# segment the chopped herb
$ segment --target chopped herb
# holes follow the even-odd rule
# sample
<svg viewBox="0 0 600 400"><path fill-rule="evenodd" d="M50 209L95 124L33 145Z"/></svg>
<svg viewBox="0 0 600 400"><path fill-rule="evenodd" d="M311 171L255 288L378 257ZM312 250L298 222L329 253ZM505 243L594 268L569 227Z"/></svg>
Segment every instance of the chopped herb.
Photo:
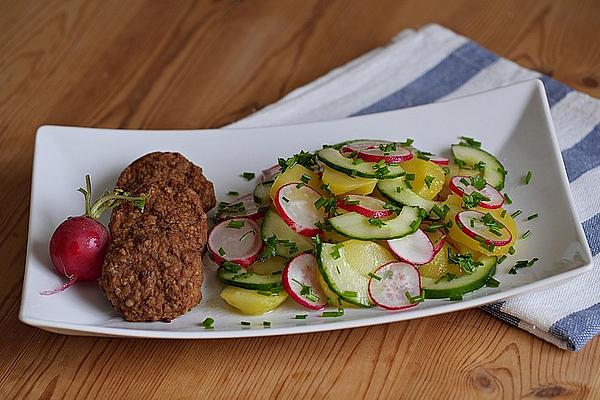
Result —
<svg viewBox="0 0 600 400"><path fill-rule="evenodd" d="M377 275L372 273L373 272L369 272L368 275L369 277L378 281L380 281L382 278Z"/></svg>
<svg viewBox="0 0 600 400"><path fill-rule="evenodd" d="M201 324L205 329L213 329L214 319L209 317L205 319Z"/></svg>
<svg viewBox="0 0 600 400"><path fill-rule="evenodd" d="M524 182L527 186L530 182L532 177L532 172L530 171L529 170L524 178Z"/></svg>
<svg viewBox="0 0 600 400"><path fill-rule="evenodd" d="M461 139L460 143L459 144L468 146L469 147L480 148L482 143L472 138L464 136L460 136L459 139Z"/></svg>
<svg viewBox="0 0 600 400"><path fill-rule="evenodd" d="M386 144L381 144L378 146L380 151L381 150L384 154L385 155L389 155L392 151L396 151L397 150L396 145L398 144L394 143L388 143Z"/></svg>
<svg viewBox="0 0 600 400"><path fill-rule="evenodd" d="M466 166L466 162L460 159L454 157L453 160L455 164L460 168L458 169L462 169Z"/></svg>
<svg viewBox="0 0 600 400"><path fill-rule="evenodd" d="M470 221L470 227L473 228L474 228L475 219L473 218L471 218Z"/></svg>
<svg viewBox="0 0 600 400"><path fill-rule="evenodd" d="M527 230L527 231L523 233L522 238L523 239L524 239L531 235L532 234L531 230Z"/></svg>
<svg viewBox="0 0 600 400"><path fill-rule="evenodd" d="M514 247L512 246L510 246L508 250L508 251L510 255L514 255L515 251Z"/></svg>
<svg viewBox="0 0 600 400"><path fill-rule="evenodd" d="M333 317L340 317L344 315L344 311L342 308L338 308L338 310L336 311L326 311L321 314L321 317L326 317L324 318Z"/></svg>
<svg viewBox="0 0 600 400"><path fill-rule="evenodd" d="M272 291L260 290L256 290L257 294L270 297L271 296L275 295L275 293L270 292Z"/></svg>
<svg viewBox="0 0 600 400"><path fill-rule="evenodd" d="M509 274L517 274L517 270L523 268L527 268L532 266L540 259L536 257L531 260L530 261L526 260L517 261L515 265L509 270Z"/></svg>
<svg viewBox="0 0 600 400"><path fill-rule="evenodd" d="M475 261L471 253L459 254L461 253L455 253L448 247L448 261L452 264L457 265L464 273L470 274L474 272L477 267L478 267L484 264L479 261Z"/></svg>
<svg viewBox="0 0 600 400"><path fill-rule="evenodd" d="M473 171L474 170L483 171L485 170L486 163L484 161L480 161L476 163L472 166Z"/></svg>
<svg viewBox="0 0 600 400"><path fill-rule="evenodd" d="M496 288L494 287L498 287L500 284L500 282L492 277L490 277L486 282L486 286Z"/></svg>
<svg viewBox="0 0 600 400"><path fill-rule="evenodd" d="M386 225L386 223L380 219L376 218L369 218L368 221L368 223L379 228L381 228Z"/></svg>
<svg viewBox="0 0 600 400"><path fill-rule="evenodd" d="M391 203L387 203L383 205L384 210L385 209L391 211L396 214L398 214L401 212L402 208L395 205Z"/></svg>
<svg viewBox="0 0 600 400"><path fill-rule="evenodd" d="M406 138L408 139L404 142L399 142L399 145L402 147L411 147L414 142L414 140L410 138Z"/></svg>
<svg viewBox="0 0 600 400"><path fill-rule="evenodd" d="M292 168L294 165L299 164L311 170L317 163L315 154L303 151L299 152L301 153L296 154L291 157L287 159L279 158L278 163L281 168L281 173L285 172L288 168Z"/></svg>
<svg viewBox="0 0 600 400"><path fill-rule="evenodd" d="M249 181L255 178L255 173L251 172L243 172L241 175L241 177L248 181Z"/></svg>
<svg viewBox="0 0 600 400"><path fill-rule="evenodd" d="M504 218L506 215L507 211L505 210L503 210L500 215L501 218Z"/></svg>
<svg viewBox="0 0 600 400"><path fill-rule="evenodd" d="M282 196L282 200L287 203L289 203L289 199L284 196Z"/></svg>
<svg viewBox="0 0 600 400"><path fill-rule="evenodd" d="M408 174L406 174L405 177L405 181L414 181L416 178L416 174L412 173Z"/></svg>
<svg viewBox="0 0 600 400"><path fill-rule="evenodd" d="M330 189L330 185L328 184L324 184L324 183L320 186L325 192L325 193L331 196L333 195L333 194Z"/></svg>
<svg viewBox="0 0 600 400"><path fill-rule="evenodd" d="M508 205L512 204L512 200L507 193L504 193L503 196L505 200L505 201Z"/></svg>
<svg viewBox="0 0 600 400"><path fill-rule="evenodd" d="M343 243L339 243L335 245L334 245L330 254L335 260L339 259L341 256L339 250L344 247L344 245Z"/></svg>
<svg viewBox="0 0 600 400"><path fill-rule="evenodd" d="M507 256L505 255L503 255L498 259L497 264L501 264L505 259L506 261Z"/></svg>
<svg viewBox="0 0 600 400"><path fill-rule="evenodd" d="M441 170L443 170L445 175L448 175L450 172L450 168L445 166L441 168L443 169Z"/></svg>
<svg viewBox="0 0 600 400"><path fill-rule="evenodd" d="M363 163L364 161L360 158L356 156L352 158L352 164L354 165L358 165Z"/></svg>
<svg viewBox="0 0 600 400"><path fill-rule="evenodd" d="M417 230L419 226L421 221L418 219L411 222L410 227L413 230L411 231L415 231Z"/></svg>
<svg viewBox="0 0 600 400"><path fill-rule="evenodd" d="M263 321L263 326L266 327L271 327L271 322L269 321Z"/></svg>
<svg viewBox="0 0 600 400"><path fill-rule="evenodd" d="M307 319L308 315L309 314L297 314L299 315L295 315L294 319L297 319L302 320Z"/></svg>
<svg viewBox="0 0 600 400"><path fill-rule="evenodd" d="M436 205L433 206L431 210L431 211L441 219L445 219L447 214L450 209L448 205L446 204L445 203L441 209Z"/></svg>
<svg viewBox="0 0 600 400"><path fill-rule="evenodd" d="M246 209L242 202L238 202L230 204L231 203L221 202L218 205L218 209L217 214L227 214L232 215L245 213Z"/></svg>
<svg viewBox="0 0 600 400"><path fill-rule="evenodd" d="M422 289L421 292L419 295L413 296L412 297L408 290L404 292L405 297L406 297L410 304L414 304L422 302L425 300L424 296L424 292Z"/></svg>
<svg viewBox="0 0 600 400"><path fill-rule="evenodd" d="M241 229L243 226L244 228L244 221L236 220L231 220L227 225L228 228L239 229Z"/></svg>
<svg viewBox="0 0 600 400"><path fill-rule="evenodd" d="M354 291L344 291L342 296L354 298L358 296L358 292Z"/></svg>
<svg viewBox="0 0 600 400"><path fill-rule="evenodd" d="M344 196L343 199L343 203L346 205L359 205L360 203L360 201L358 200L350 200L348 196Z"/></svg>
<svg viewBox="0 0 600 400"><path fill-rule="evenodd" d="M384 160L381 160L376 163L375 163L372 168L376 171L375 172L376 177L381 179L390 173L390 171L387 164L386 164Z"/></svg>
<svg viewBox="0 0 600 400"><path fill-rule="evenodd" d="M283 287L281 286L277 286L279 287L274 287L269 289L273 294L277 294L282 292L283 291ZM274 272L270 275L276 275L281 274L281 271L277 271L275 272Z"/></svg>
<svg viewBox="0 0 600 400"><path fill-rule="evenodd" d="M463 202L462 204L463 208L468 209L478 206L482 201L487 201L491 200L487 197L478 192L472 192L471 194L467 195L468 194L463 194Z"/></svg>
<svg viewBox="0 0 600 400"><path fill-rule="evenodd" d="M245 321L241 321L241 325L244 326L251 326L251 322Z"/></svg>
<svg viewBox="0 0 600 400"><path fill-rule="evenodd" d="M225 251L221 246L218 250L218 252L220 256L224 256L226 253Z"/></svg>
<svg viewBox="0 0 600 400"><path fill-rule="evenodd" d="M240 265L229 261L224 261L221 266L227 271L230 272L235 273L239 272L242 268Z"/></svg>
<svg viewBox="0 0 600 400"><path fill-rule="evenodd" d="M444 280L448 282L449 282L459 277L458 275L451 273L447 272L440 277L433 283L436 284Z"/></svg>
<svg viewBox="0 0 600 400"><path fill-rule="evenodd" d="M420 159L427 161L429 161L431 159L426 153L419 151L417 153L417 158Z"/></svg>
<svg viewBox="0 0 600 400"><path fill-rule="evenodd" d="M336 270L338 274L341 274L341 271L338 265L336 265Z"/></svg>
<svg viewBox="0 0 600 400"><path fill-rule="evenodd" d="M402 187L396 187L396 191L397 193L401 193L403 189Z"/></svg>
<svg viewBox="0 0 600 400"><path fill-rule="evenodd" d="M517 210L515 211L510 215L513 219L515 218L523 212L521 210Z"/></svg>
<svg viewBox="0 0 600 400"><path fill-rule="evenodd" d="M324 231L325 231L329 232L333 230L333 228L329 222L327 221L321 222L323 221L317 221L315 224L316 227Z"/></svg>
<svg viewBox="0 0 600 400"><path fill-rule="evenodd" d="M296 185L296 189L299 189L305 186L306 185L302 182L301 182Z"/></svg>
<svg viewBox="0 0 600 400"><path fill-rule="evenodd" d="M227 195L231 196L235 196L239 195L239 192L235 191L228 191Z"/></svg>
<svg viewBox="0 0 600 400"><path fill-rule="evenodd" d="M431 187L431 185L435 179L433 176L426 175L424 179L426 187L429 188Z"/></svg>
<svg viewBox="0 0 600 400"><path fill-rule="evenodd" d="M461 183L466 186L469 186L470 184L470 183L465 177L461 177L459 181Z"/></svg>
<svg viewBox="0 0 600 400"><path fill-rule="evenodd" d="M311 179L312 178L304 174L303 173L300 179L303 183L308 184Z"/></svg>
<svg viewBox="0 0 600 400"><path fill-rule="evenodd" d="M470 178L469 176L470 184L470 185L475 187L477 190L481 190L485 187L487 183L485 179L483 177L479 176L471 176Z"/></svg>
<svg viewBox="0 0 600 400"><path fill-rule="evenodd" d="M245 234L241 236L239 240L240 242L244 240L248 235L256 235L256 233L253 229L252 231L249 231L245 233Z"/></svg>
<svg viewBox="0 0 600 400"><path fill-rule="evenodd" d="M532 220L538 217L539 216L538 213L534 213L536 214L533 214L527 217L528 222L530 220Z"/></svg>

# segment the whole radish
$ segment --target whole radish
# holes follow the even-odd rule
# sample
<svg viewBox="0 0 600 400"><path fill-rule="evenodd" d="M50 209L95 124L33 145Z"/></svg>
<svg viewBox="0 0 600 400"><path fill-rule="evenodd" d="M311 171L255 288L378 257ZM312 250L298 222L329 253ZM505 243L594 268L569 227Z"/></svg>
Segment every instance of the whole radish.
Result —
<svg viewBox="0 0 600 400"><path fill-rule="evenodd" d="M91 199L91 181L89 175L85 175L86 189L81 188L77 190L84 194L85 202L85 213L80 216L68 218L57 227L50 240L49 251L52 263L58 272L68 278L67 282L60 287L53 290L41 292L44 296L60 292L71 286L77 281L87 281L99 279L106 251L111 239L108 229L97 220L107 210L124 201L130 201L143 212L145 201L145 197L130 197L128 193L115 189L112 193L107 192L92 204Z"/></svg>

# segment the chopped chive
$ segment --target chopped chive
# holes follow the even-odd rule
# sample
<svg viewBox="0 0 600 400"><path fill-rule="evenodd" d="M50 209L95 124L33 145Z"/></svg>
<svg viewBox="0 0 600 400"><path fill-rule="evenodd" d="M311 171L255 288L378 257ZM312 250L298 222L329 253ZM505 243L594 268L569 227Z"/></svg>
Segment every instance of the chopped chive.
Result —
<svg viewBox="0 0 600 400"><path fill-rule="evenodd" d="M416 179L416 174L412 173L408 174L406 174L405 177L405 181L412 181Z"/></svg>
<svg viewBox="0 0 600 400"><path fill-rule="evenodd" d="M287 203L289 203L289 199L284 196L282 196L282 200Z"/></svg>
<svg viewBox="0 0 600 400"><path fill-rule="evenodd" d="M508 250L508 251L510 255L514 255L515 254L515 250L513 246L510 246Z"/></svg>
<svg viewBox="0 0 600 400"><path fill-rule="evenodd" d="M538 217L539 216L538 213L534 213L536 214L533 214L527 217L528 222L530 220L532 220Z"/></svg>
<svg viewBox="0 0 600 400"><path fill-rule="evenodd" d="M340 270L338 265L336 265L336 270L338 274L341 274L341 270Z"/></svg>
<svg viewBox="0 0 600 400"><path fill-rule="evenodd" d="M468 147L480 148L482 143L472 138L464 136L460 136L459 139L461 139L461 140L460 144L463 145L470 146Z"/></svg>
<svg viewBox="0 0 600 400"><path fill-rule="evenodd" d="M505 255L503 255L498 259L497 264L501 264L505 259L506 261L507 256Z"/></svg>
<svg viewBox="0 0 600 400"><path fill-rule="evenodd" d="M531 230L527 230L527 231L523 233L522 238L523 239L524 239L531 235L532 231L531 233Z"/></svg>
<svg viewBox="0 0 600 400"><path fill-rule="evenodd" d="M242 177L246 180L249 181L255 178L255 173L251 172L243 172L241 176Z"/></svg>
<svg viewBox="0 0 600 400"><path fill-rule="evenodd" d="M239 195L239 192L235 191L228 191L227 195L231 196L235 196Z"/></svg>
<svg viewBox="0 0 600 400"><path fill-rule="evenodd" d="M321 317L329 318L332 317L339 317L343 315L343 313L341 313L338 311L326 311L321 314Z"/></svg>
<svg viewBox="0 0 600 400"><path fill-rule="evenodd" d="M294 319L298 319L302 320L307 319L308 315L309 314L298 314L297 316L296 314Z"/></svg>
<svg viewBox="0 0 600 400"><path fill-rule="evenodd" d="M494 288L499 286L500 284L500 282L492 277L490 277L486 282L486 286L490 287L494 287Z"/></svg>
<svg viewBox="0 0 600 400"><path fill-rule="evenodd" d="M358 296L358 293L355 291L345 291L344 290L343 295L347 297L350 297L354 298Z"/></svg>
<svg viewBox="0 0 600 400"><path fill-rule="evenodd" d="M296 189L299 189L303 187L304 185L305 187L305 184L301 182L302 183L299 183L296 185Z"/></svg>
<svg viewBox="0 0 600 400"><path fill-rule="evenodd" d="M214 320L214 319L209 317L205 319L201 324L205 329L209 329L213 328Z"/></svg>
<svg viewBox="0 0 600 400"><path fill-rule="evenodd" d="M396 187L396 191L397 193L401 193L403 189L402 187Z"/></svg>
<svg viewBox="0 0 600 400"><path fill-rule="evenodd" d="M218 252L220 256L224 256L226 253L225 251L221 246L218 250Z"/></svg>
<svg viewBox="0 0 600 400"><path fill-rule="evenodd" d="M510 215L513 219L515 218L523 212L521 210L517 210L515 211Z"/></svg>
<svg viewBox="0 0 600 400"><path fill-rule="evenodd" d="M317 302L319 301L319 297L311 293L304 295L304 297L308 300L313 302Z"/></svg>
<svg viewBox="0 0 600 400"><path fill-rule="evenodd" d="M244 228L244 221L235 220L231 220L227 225L228 228L239 229L241 229L243 226Z"/></svg>
<svg viewBox="0 0 600 400"><path fill-rule="evenodd" d="M260 295L267 296L269 297L274 295L275 294L270 291L258 290L257 289L257 293Z"/></svg>
<svg viewBox="0 0 600 400"><path fill-rule="evenodd" d="M333 249L331 253L330 254L335 260L339 259L341 256L339 250L344 247L344 245L343 243L339 243L335 245L334 245L332 249Z"/></svg>
<svg viewBox="0 0 600 400"><path fill-rule="evenodd" d="M503 193L505 194L503 195L506 203L509 205L512 204L512 200L507 193Z"/></svg>
<svg viewBox="0 0 600 400"><path fill-rule="evenodd" d="M460 182L466 186L469 186L470 184L470 183L466 178L462 177L460 180Z"/></svg>
<svg viewBox="0 0 600 400"><path fill-rule="evenodd" d="M472 218L470 220L470 227L473 228L474 228L474 224L475 220L476 219Z"/></svg>
<svg viewBox="0 0 600 400"><path fill-rule="evenodd" d="M426 187L429 188L431 187L431 185L435 179L433 176L426 175L424 179Z"/></svg>
<svg viewBox="0 0 600 400"><path fill-rule="evenodd" d="M500 216L502 217L500 218L504 218L506 215L507 211L505 210L503 210Z"/></svg>
<svg viewBox="0 0 600 400"><path fill-rule="evenodd" d="M271 327L271 322L269 321L263 321L263 323L262 323L264 327Z"/></svg>
<svg viewBox="0 0 600 400"><path fill-rule="evenodd" d="M239 240L240 242L244 240L248 235L256 235L256 233L253 229L252 231L249 231L245 233L245 234L241 236Z"/></svg>
<svg viewBox="0 0 600 400"><path fill-rule="evenodd" d="M308 184L311 179L312 178L304 174L302 174L301 178L300 178L303 183Z"/></svg>
<svg viewBox="0 0 600 400"><path fill-rule="evenodd" d="M241 321L241 325L244 326L250 326L251 324L251 322L245 321Z"/></svg>
<svg viewBox="0 0 600 400"><path fill-rule="evenodd" d="M492 233L497 236L502 236L502 233L498 230L495 228L492 227L488 230Z"/></svg>
<svg viewBox="0 0 600 400"><path fill-rule="evenodd" d="M368 275L371 278L376 279L374 280L380 281L382 278L377 275L372 273L373 272L369 272Z"/></svg>
<svg viewBox="0 0 600 400"><path fill-rule="evenodd" d="M530 182L532 177L532 172L530 171L529 170L524 178L524 182L527 186Z"/></svg>
<svg viewBox="0 0 600 400"><path fill-rule="evenodd" d="M386 223L380 219L376 218L369 218L368 220L369 224L373 225L379 228L381 228L386 225Z"/></svg>

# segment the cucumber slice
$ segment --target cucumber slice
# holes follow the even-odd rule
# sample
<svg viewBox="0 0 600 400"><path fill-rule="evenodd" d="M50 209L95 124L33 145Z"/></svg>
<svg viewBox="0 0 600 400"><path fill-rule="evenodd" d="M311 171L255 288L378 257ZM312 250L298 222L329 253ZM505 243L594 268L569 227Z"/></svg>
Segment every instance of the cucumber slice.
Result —
<svg viewBox="0 0 600 400"><path fill-rule="evenodd" d="M465 293L471 292L484 286L489 278L494 275L496 269L497 257L483 257L478 260L484 264L479 267L471 274L461 276L451 281L441 280L437 284L435 279L422 276L421 286L424 290L425 297L430 299L451 298L459 296Z"/></svg>
<svg viewBox="0 0 600 400"><path fill-rule="evenodd" d="M274 256L262 261L258 260L253 263L249 268L250 271L260 275L270 275L282 272L287 262L287 260L279 256Z"/></svg>
<svg viewBox="0 0 600 400"><path fill-rule="evenodd" d="M338 150L329 147L319 150L317 153L318 158L325 164L333 169L351 176L357 176L367 178L388 179L392 179L402 175L404 171L399 165L387 165L388 172L384 174L382 173L378 173L375 167L377 163L369 162L363 162L359 164L353 164L353 160L342 155Z"/></svg>
<svg viewBox="0 0 600 400"><path fill-rule="evenodd" d="M472 169L475 164L482 162L484 163L483 172L483 176L489 184L493 186L498 190L503 190L505 182L505 177L507 173L505 169L495 156L481 149L464 145L456 144L451 146L451 148L454 159L464 163L468 167Z"/></svg>
<svg viewBox="0 0 600 400"><path fill-rule="evenodd" d="M272 289L282 288L281 272L269 275L262 275L247 271L243 269L237 272L231 272L222 267L217 270L217 276L221 282L227 285L239 287L252 290L260 290L269 291Z"/></svg>
<svg viewBox="0 0 600 400"><path fill-rule="evenodd" d="M415 193L407 186L403 177L399 177L401 178L381 180L377 183L377 188L382 195L389 200L398 205L402 205L421 208L428 212L432 209L434 205L439 204L438 202L422 198Z"/></svg>
<svg viewBox="0 0 600 400"><path fill-rule="evenodd" d="M254 200L259 206L263 207L267 206L271 203L270 192L272 186L274 182L273 180L266 182L261 182L257 184L253 192Z"/></svg>
<svg viewBox="0 0 600 400"><path fill-rule="evenodd" d="M294 243L298 249L298 250L290 254L290 247L288 247L283 244L277 244L276 251L278 255L287 259L292 258L293 256L313 249L313 244L311 238L303 236L293 231L274 210L269 209L264 218L261 228L261 239L265 242L274 235L279 241L286 240L290 243Z"/></svg>
<svg viewBox="0 0 600 400"><path fill-rule="evenodd" d="M339 296L343 300L352 304L364 307L371 307L371 303L368 291L368 286L369 282L368 273L374 271L368 270L364 271L363 265L356 265L349 263L343 252L343 248L333 248L337 245L328 243L322 243L317 249L317 263L322 276L329 288ZM334 258L334 255L340 254L338 258Z"/></svg>
<svg viewBox="0 0 600 400"><path fill-rule="evenodd" d="M334 230L350 238L354 238L364 240L383 240L400 238L413 233L418 229L423 217L421 210L415 207L404 207L398 216L392 219L384 220L380 220L386 225L375 225L370 223L368 218L355 212L351 212L328 219Z"/></svg>

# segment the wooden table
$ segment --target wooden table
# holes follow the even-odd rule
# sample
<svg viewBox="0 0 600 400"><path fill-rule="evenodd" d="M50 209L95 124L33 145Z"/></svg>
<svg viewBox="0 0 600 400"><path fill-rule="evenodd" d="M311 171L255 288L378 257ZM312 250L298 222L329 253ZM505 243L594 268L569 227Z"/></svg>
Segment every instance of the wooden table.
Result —
<svg viewBox="0 0 600 400"><path fill-rule="evenodd" d="M423 319L366 328L282 337L207 341L136 340L59 336L27 326L17 321L25 257L32 153L35 129L44 123L117 128L205 128L222 126L273 102L294 89L388 41L401 29L435 21L475 40L500 55L550 75L579 90L600 98L600 4L597 0L533 1L318 1L314 0L228 1L26 1L1 0L0 5L0 255L0 398L134 398L155 399L200 397L353 398L463 399L472 398L600 398L600 340L596 339L578 354L564 351L476 309Z"/></svg>

